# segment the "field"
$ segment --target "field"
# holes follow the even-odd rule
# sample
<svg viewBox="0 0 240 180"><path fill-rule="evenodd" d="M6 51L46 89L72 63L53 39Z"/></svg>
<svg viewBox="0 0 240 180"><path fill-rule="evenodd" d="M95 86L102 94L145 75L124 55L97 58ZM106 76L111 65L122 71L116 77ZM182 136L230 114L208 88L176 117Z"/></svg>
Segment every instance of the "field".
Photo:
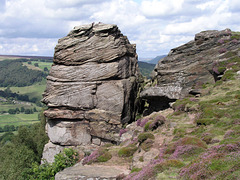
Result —
<svg viewBox="0 0 240 180"><path fill-rule="evenodd" d="M49 71L52 65L52 63L50 62L45 62L35 61L31 61L31 64L29 64L26 62L22 64L25 65L29 68L35 70L42 70L43 71L46 66L48 69ZM38 63L38 67L33 66L35 65L33 64Z"/></svg>
<svg viewBox="0 0 240 180"><path fill-rule="evenodd" d="M42 94L44 91L46 87L46 80L44 80L46 79L42 80L42 82L37 83L30 86L20 87L10 87L11 91L17 93L24 95L28 95L30 99L35 97L39 100L43 99L42 98Z"/></svg>
<svg viewBox="0 0 240 180"><path fill-rule="evenodd" d="M0 112L3 112L3 114L0 114L0 127L3 127L2 128L7 125L13 125L16 127L22 125L28 125L39 121L38 118L38 113L41 109L43 108L38 106L38 102L37 104L30 102L22 102L14 104L11 99L10 100L9 98L7 102L0 102ZM42 71L44 71L44 68L50 70L51 66L52 66L51 57L34 57L28 56L30 57L12 56L0 56L0 61L7 60L13 60L11 61L22 59L27 59L27 61L31 61L31 64L28 64L28 62L23 62L22 64L26 66L30 69ZM46 78L41 81L29 86L19 87L9 87L12 92L21 95L26 95L31 99L36 98L39 103L42 98L42 94L44 91L46 87ZM12 114L4 113L4 111L7 112L11 109L17 109L15 108L21 109L21 108L34 110L32 109L35 108L38 112L34 112L34 114L25 114L23 111L19 114ZM0 90L4 90L7 88L5 87L0 87ZM38 63L38 68L33 65L37 63ZM47 61L49 62L42 62L42 60ZM1 137L2 133L0 133Z"/></svg>
<svg viewBox="0 0 240 180"><path fill-rule="evenodd" d="M2 103L0 103L0 112L3 111L8 111L10 109L14 109L24 107L26 109L33 109L34 107L38 110L42 109L41 108L37 106L33 103L17 104L4 103L6 102Z"/></svg>
<svg viewBox="0 0 240 180"><path fill-rule="evenodd" d="M33 113L35 114L12 114L14 115L8 114L0 114L0 127L4 127L6 125L12 125L16 126L25 125L31 124L39 121L38 118L38 113Z"/></svg>

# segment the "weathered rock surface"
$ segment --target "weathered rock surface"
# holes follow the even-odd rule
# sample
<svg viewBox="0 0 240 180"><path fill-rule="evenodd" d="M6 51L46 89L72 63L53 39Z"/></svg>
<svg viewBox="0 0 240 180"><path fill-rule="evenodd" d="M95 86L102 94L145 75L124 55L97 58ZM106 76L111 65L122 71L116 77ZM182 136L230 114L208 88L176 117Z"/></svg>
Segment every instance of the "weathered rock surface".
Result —
<svg viewBox="0 0 240 180"><path fill-rule="evenodd" d="M68 168L67 168L60 172L56 174L55 179L56 180L116 180L119 175L124 174L126 175L130 173L130 171L129 170L125 170L120 167L104 166L82 166L79 164L76 165L72 167Z"/></svg>
<svg viewBox="0 0 240 180"><path fill-rule="evenodd" d="M45 111L45 115L48 119L47 126L47 132L51 142L58 145L65 146L76 146L94 143L100 145L101 141L120 142L119 131L123 124L133 120L135 111L134 102L136 95L138 69L135 45L130 44L126 36L123 36L117 26L99 23L94 25L94 24L76 27L65 37L60 39L55 49L53 65L47 78L47 86L43 96L43 102L48 106L48 110Z"/></svg>
<svg viewBox="0 0 240 180"><path fill-rule="evenodd" d="M221 72L217 74L217 71L213 69L218 63L222 61L226 61L230 56L228 56L229 50L237 56L239 52L240 45L240 41L234 38L234 33L229 29L221 31L214 30L201 32L195 35L195 39L183 45L176 48L172 49L168 55L159 61L154 70L154 79L157 83L156 87L151 87L145 90L141 93L141 97L148 100L151 106L156 108L158 103L160 107L157 110L161 110L162 105L161 98L166 98L162 100L167 102L173 100L185 97L190 93L193 94L197 94L202 93L197 89L205 83L213 83L221 77ZM155 101L158 98L157 102L152 101L154 96Z"/></svg>

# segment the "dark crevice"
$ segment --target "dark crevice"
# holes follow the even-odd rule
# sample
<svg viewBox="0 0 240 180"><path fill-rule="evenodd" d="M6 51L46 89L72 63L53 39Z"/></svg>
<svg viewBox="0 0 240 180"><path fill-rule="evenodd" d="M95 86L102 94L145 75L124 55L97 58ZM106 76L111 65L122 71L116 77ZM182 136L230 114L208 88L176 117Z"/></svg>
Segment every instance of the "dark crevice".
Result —
<svg viewBox="0 0 240 180"><path fill-rule="evenodd" d="M152 113L152 112L156 112L170 108L170 103L174 102L177 100L175 99L170 99L167 97L163 96L155 97L157 96L153 97L149 96L151 97L147 97L147 99L142 99L142 109L144 109L142 113L144 117L145 116L146 116ZM144 107L145 103L148 103L148 107Z"/></svg>

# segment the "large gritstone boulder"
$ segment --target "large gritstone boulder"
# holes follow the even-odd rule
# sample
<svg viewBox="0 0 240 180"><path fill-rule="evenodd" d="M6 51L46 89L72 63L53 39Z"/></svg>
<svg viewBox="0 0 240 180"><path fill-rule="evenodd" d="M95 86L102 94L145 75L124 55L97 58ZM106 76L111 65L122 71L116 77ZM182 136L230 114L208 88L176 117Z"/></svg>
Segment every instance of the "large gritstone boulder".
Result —
<svg viewBox="0 0 240 180"><path fill-rule="evenodd" d="M224 72L219 67L219 63L226 61L235 56L238 56L240 46L239 35L229 29L226 29L221 31L214 30L204 31L196 34L194 40L191 41L181 46L172 49L168 55L159 61L154 70L154 86L146 89L141 94L142 98L148 101L152 110L157 111L169 107L168 103L187 96L190 94L196 95L197 94L201 94L200 88L203 84L210 83L214 83L221 78Z"/></svg>
<svg viewBox="0 0 240 180"><path fill-rule="evenodd" d="M102 24L103 23L92 24L76 27L65 37L59 40L57 46L56 44L53 65L47 78L47 86L43 96L43 102L49 107L44 113L48 120L46 128L50 141L57 146L76 146L90 144L94 143L98 145L104 142L118 143L120 139L119 132L123 124L133 121L135 111L134 102L136 96L137 80L138 72L137 57L135 45L130 44L126 36L123 36L116 25Z"/></svg>

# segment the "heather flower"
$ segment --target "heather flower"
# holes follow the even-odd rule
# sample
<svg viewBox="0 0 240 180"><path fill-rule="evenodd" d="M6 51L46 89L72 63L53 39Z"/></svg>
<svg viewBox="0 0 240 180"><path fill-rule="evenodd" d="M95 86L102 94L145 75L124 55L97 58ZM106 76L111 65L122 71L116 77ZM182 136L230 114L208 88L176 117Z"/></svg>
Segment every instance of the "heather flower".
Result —
<svg viewBox="0 0 240 180"><path fill-rule="evenodd" d="M137 120L137 126L140 126L142 119L141 118Z"/></svg>
<svg viewBox="0 0 240 180"><path fill-rule="evenodd" d="M191 145L184 145L182 146L177 146L173 154L172 153L172 158L179 158L181 155L192 154L192 152L198 147Z"/></svg>
<svg viewBox="0 0 240 180"><path fill-rule="evenodd" d="M233 39L231 42L235 44L239 42L238 41L237 39Z"/></svg>
<svg viewBox="0 0 240 180"><path fill-rule="evenodd" d="M148 122L149 118L144 118L146 119L141 120L140 125L140 127L144 127L144 125Z"/></svg>
<svg viewBox="0 0 240 180"><path fill-rule="evenodd" d="M225 41L225 39L220 39L219 38L218 43L223 44Z"/></svg>
<svg viewBox="0 0 240 180"><path fill-rule="evenodd" d="M224 138L227 138L234 134L234 131L233 130L229 130L225 133Z"/></svg>
<svg viewBox="0 0 240 180"><path fill-rule="evenodd" d="M185 107L185 105L183 104L178 105L175 109L175 112L182 111L184 111Z"/></svg>
<svg viewBox="0 0 240 180"><path fill-rule="evenodd" d="M165 117L161 115L158 115L150 125L149 124L149 129L152 130L156 129L157 128L161 125L164 124L165 120Z"/></svg>
<svg viewBox="0 0 240 180"><path fill-rule="evenodd" d="M214 73L219 74L220 74L218 70L218 67L214 66L212 70L213 70Z"/></svg>
<svg viewBox="0 0 240 180"><path fill-rule="evenodd" d="M96 151L93 151L90 155L85 157L83 160L83 165L90 163L96 160L100 155L98 151L99 150L94 150Z"/></svg>
<svg viewBox="0 0 240 180"><path fill-rule="evenodd" d="M227 49L225 48L221 48L219 51L220 54L227 52Z"/></svg>
<svg viewBox="0 0 240 180"><path fill-rule="evenodd" d="M127 132L127 129L120 129L119 134L120 138L122 135L123 134Z"/></svg>
<svg viewBox="0 0 240 180"><path fill-rule="evenodd" d="M230 62L232 63L228 63L226 66L227 68L231 68L234 64L235 65L237 64L234 62Z"/></svg>
<svg viewBox="0 0 240 180"><path fill-rule="evenodd" d="M192 97L188 99L193 102L196 102L199 101L195 98Z"/></svg>

